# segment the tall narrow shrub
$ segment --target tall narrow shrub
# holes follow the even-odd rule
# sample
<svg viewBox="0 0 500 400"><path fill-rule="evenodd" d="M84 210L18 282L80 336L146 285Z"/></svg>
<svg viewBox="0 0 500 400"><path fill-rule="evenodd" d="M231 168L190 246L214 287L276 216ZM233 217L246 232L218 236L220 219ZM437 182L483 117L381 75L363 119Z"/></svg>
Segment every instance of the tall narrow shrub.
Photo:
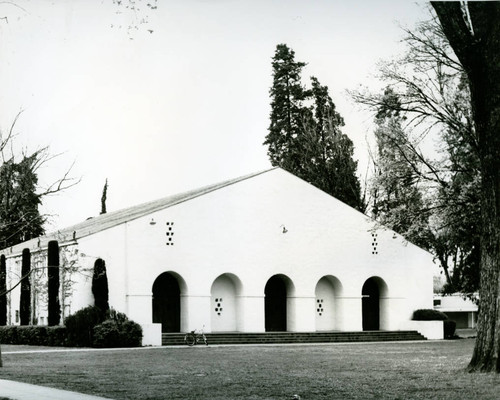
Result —
<svg viewBox="0 0 500 400"><path fill-rule="evenodd" d="M7 288L6 283L6 259L4 255L1 255L0 258L0 326L6 325L7 321L7 303L6 292Z"/></svg>
<svg viewBox="0 0 500 400"><path fill-rule="evenodd" d="M95 261L93 274L92 285L92 292L94 296L95 306L105 312L109 310L109 298L108 283L106 271L105 261L99 258Z"/></svg>
<svg viewBox="0 0 500 400"><path fill-rule="evenodd" d="M31 284L30 279L31 261L31 257L30 250L26 248L27 249L23 249L22 256L21 281L20 308L20 325L30 325L31 307Z"/></svg>
<svg viewBox="0 0 500 400"><path fill-rule="evenodd" d="M60 284L59 277L59 247L57 241L50 241L48 244L48 325L51 326L59 325L61 314L59 296L59 288Z"/></svg>

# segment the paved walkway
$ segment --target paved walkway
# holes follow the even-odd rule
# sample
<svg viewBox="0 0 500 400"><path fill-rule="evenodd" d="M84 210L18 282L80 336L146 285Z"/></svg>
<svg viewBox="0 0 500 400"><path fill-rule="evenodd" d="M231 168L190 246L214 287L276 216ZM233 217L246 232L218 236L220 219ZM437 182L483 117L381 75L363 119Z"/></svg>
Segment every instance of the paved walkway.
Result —
<svg viewBox="0 0 500 400"><path fill-rule="evenodd" d="M68 391L23 383L7 380L0 379L0 397L6 397L13 400L106 400L105 398Z"/></svg>

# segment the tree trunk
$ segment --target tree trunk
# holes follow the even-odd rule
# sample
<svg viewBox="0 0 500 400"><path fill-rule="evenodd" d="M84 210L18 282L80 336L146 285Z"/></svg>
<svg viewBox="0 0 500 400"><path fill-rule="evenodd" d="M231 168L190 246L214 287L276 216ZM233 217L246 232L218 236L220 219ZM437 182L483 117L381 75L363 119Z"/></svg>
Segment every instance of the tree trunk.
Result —
<svg viewBox="0 0 500 400"><path fill-rule="evenodd" d="M469 366L469 371L491 371L500 372L500 361L499 357L500 347L500 22L500 2L470 2L462 4L457 2L432 2L447 38L468 75L469 80L474 121L478 138L481 167L481 211L482 215L479 307L478 332L473 356Z"/></svg>

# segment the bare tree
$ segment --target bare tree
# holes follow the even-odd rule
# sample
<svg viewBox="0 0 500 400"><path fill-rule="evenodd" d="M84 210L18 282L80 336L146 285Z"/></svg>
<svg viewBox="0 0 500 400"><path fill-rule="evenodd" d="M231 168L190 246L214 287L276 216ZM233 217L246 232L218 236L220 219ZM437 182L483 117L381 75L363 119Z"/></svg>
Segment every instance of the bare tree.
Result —
<svg viewBox="0 0 500 400"><path fill-rule="evenodd" d="M376 174L372 180L372 200L383 193L381 186L387 174L395 180L388 187L399 187L418 186L426 195L415 218L409 221L410 214L391 209L392 205L386 210L394 223L394 228L407 226L400 234L431 251L439 262L447 279L446 292L461 292L472 298L478 290L479 274L479 203L478 192L480 175L477 138L472 113L467 75L450 45L435 15L412 29L405 29L406 52L397 60L380 63L379 77L387 86L382 93L371 93L366 90L350 92L353 99L374 111L378 128L376 132L379 147L391 148L395 155L390 164L396 170L392 172L385 169L386 175L381 175L380 160L375 159ZM391 120L397 120L402 134L395 137L387 124ZM431 138L440 144L439 153L428 150ZM427 228L423 230L421 224L423 215L429 215ZM385 150L379 148L372 156L380 158ZM406 179L398 170L414 176L411 180Z"/></svg>
<svg viewBox="0 0 500 400"><path fill-rule="evenodd" d="M72 165L58 178L43 188L38 182L38 172L43 165L54 159L58 155L51 155L48 147L29 152L25 149L16 154L14 143L17 136L16 125L22 113L22 110L15 117L10 127L4 135L0 129L0 249L13 245L40 235L44 233L43 225L47 217L39 212L39 205L46 196L66 190L77 184L81 180L70 177ZM11 291L20 284L30 280L31 271L20 277L19 282L7 291ZM0 294L0 296L6 296L7 292Z"/></svg>

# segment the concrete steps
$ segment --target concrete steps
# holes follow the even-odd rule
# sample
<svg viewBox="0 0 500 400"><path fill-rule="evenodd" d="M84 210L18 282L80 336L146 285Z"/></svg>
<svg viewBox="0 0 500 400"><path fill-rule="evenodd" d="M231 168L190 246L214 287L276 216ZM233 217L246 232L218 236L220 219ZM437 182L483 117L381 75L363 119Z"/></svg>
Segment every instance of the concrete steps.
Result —
<svg viewBox="0 0 500 400"><path fill-rule="evenodd" d="M344 332L333 331L329 332L277 332L255 333L228 332L226 333L205 333L209 344L267 344L290 343L322 343L347 342L397 341L420 340L425 340L426 338L416 331L362 331ZM184 333L162 333L162 346L184 345Z"/></svg>

